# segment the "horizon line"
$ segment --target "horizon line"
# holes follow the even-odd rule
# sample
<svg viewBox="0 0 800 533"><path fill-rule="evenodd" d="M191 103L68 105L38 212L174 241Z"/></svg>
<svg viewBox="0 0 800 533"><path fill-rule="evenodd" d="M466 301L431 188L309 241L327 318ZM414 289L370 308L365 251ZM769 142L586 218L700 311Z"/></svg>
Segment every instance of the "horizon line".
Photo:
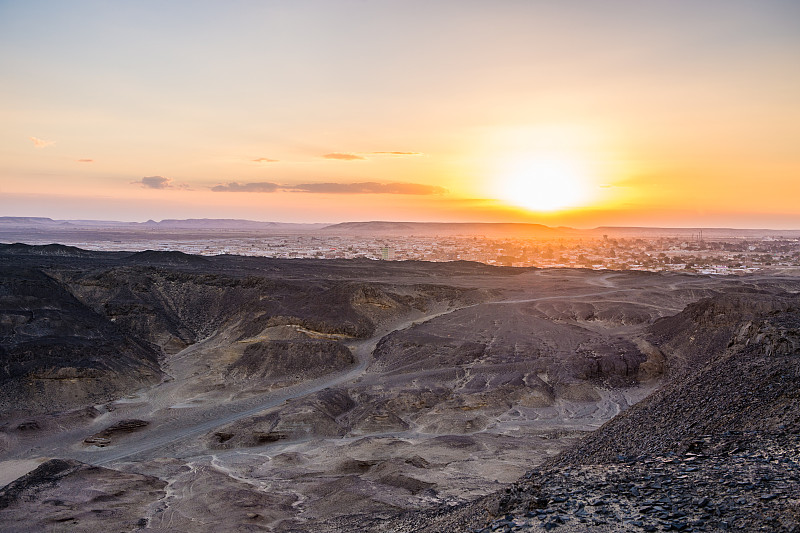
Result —
<svg viewBox="0 0 800 533"><path fill-rule="evenodd" d="M255 224L269 224L293 226L316 226L320 229L339 225L356 224L386 224L447 225L466 226L471 225L494 226L508 225L521 226L534 226L556 230L591 231L603 229L652 230L727 230L750 231L790 232L799 232L800 228L739 227L735 226L701 226L697 225L685 226L631 225L602 225L590 227L578 227L561 225L553 226L537 222L503 221L447 221L393 220L352 220L337 222L289 222L274 220L263 220L228 218L165 218L158 221L151 219L145 221L129 220L94 219L89 218L77 219L64 219L41 216L10 216L0 216L0 221L23 220L37 220L50 221L56 224L73 223L81 223L138 225L189 222L193 221L204 222L237 222Z"/></svg>

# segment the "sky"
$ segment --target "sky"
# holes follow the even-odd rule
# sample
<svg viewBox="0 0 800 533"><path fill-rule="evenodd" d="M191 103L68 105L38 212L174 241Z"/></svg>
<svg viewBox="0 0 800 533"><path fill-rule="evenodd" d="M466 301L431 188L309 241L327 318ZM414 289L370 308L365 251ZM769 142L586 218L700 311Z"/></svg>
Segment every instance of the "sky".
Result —
<svg viewBox="0 0 800 533"><path fill-rule="evenodd" d="M795 0L414 1L81 1L0 0L0 216L42 216L60 219L160 220L167 218L232 218L292 222L329 222L377 220L529 222L587 228L605 225L800 229L800 3Z"/></svg>

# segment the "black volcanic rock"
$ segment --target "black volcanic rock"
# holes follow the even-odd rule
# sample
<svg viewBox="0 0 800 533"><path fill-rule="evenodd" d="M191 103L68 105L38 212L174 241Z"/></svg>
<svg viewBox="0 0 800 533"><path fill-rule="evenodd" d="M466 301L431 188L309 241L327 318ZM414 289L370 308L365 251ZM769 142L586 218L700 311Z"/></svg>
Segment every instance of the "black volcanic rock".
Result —
<svg viewBox="0 0 800 533"><path fill-rule="evenodd" d="M0 268L0 410L34 412L71 407L108 400L159 380L158 354L150 347L124 334L112 323L83 305L60 284L39 270Z"/></svg>
<svg viewBox="0 0 800 533"><path fill-rule="evenodd" d="M121 435L138 431L148 426L151 422L137 419L124 419L91 436L84 439L84 443L94 445L100 447L106 446L112 443L113 439Z"/></svg>
<svg viewBox="0 0 800 533"><path fill-rule="evenodd" d="M182 347L214 334L227 324L236 324L242 339L254 335L266 327L291 324L328 334L340 334L358 337L369 336L383 317L395 312L407 311L410 307L378 289L364 284L324 280L316 281L289 281L266 276L234 276L216 273L212 267L196 273L161 268L141 267L120 267L86 273L80 272L64 274L64 282L80 300L133 335L163 347ZM451 291L446 297L452 297L460 291ZM374 294L366 298L364 290Z"/></svg>
<svg viewBox="0 0 800 533"><path fill-rule="evenodd" d="M242 356L229 367L231 376L265 381L281 378L289 377L295 374L302 374L305 379L310 379L345 368L355 362L352 353L343 345L335 341L319 339L315 340L292 341L284 340L252 343L246 347Z"/></svg>
<svg viewBox="0 0 800 533"><path fill-rule="evenodd" d="M659 343L672 369L663 388L614 418L573 447L544 464L507 489L460 507L402 514L391 524L394 531L432 532L437 531L565 531L711 531L730 530L800 532L800 507L795 496L800 492L800 300L796 294L730 293L709 298L687 306L682 313L656 322L651 329L652 339Z"/></svg>
<svg viewBox="0 0 800 533"><path fill-rule="evenodd" d="M735 431L773 431L794 433L800 446L800 348L800 299L792 295L766 297L762 295L735 295L719 295L690 305L680 314L656 323L653 330L662 334L662 346L678 377L668 382L662 389L613 419L559 459L560 463L608 461L621 457L636 457L642 454L681 452L704 435Z"/></svg>
<svg viewBox="0 0 800 533"><path fill-rule="evenodd" d="M598 399L593 391L594 387L627 387L653 377L640 371L648 358L632 341L584 327L582 323L594 317L593 308L554 310L547 301L541 308L524 302L512 305L492 306L489 310L481 306L467 308L451 313L444 319L395 332L381 339L374 352L370 371L395 376L417 372L422 373L468 367L470 378L458 385L458 391L470 394L495 394L502 390L501 397L507 400L525 397L528 407L550 405L557 397L579 401L590 401Z"/></svg>
<svg viewBox="0 0 800 533"><path fill-rule="evenodd" d="M71 420L97 418L87 444L118 444L113 450L83 449L79 457L107 457L126 450L126 434L153 423L133 444L169 437L171 421L214 420L220 424L194 443L170 443L169 451L199 453L186 463L173 459L134 462L120 468L170 477L169 496L158 479L68 462L55 462L1 490L1 530L20 531L133 529L208 530L270 528L291 531L567 531L738 530L799 531L800 449L800 306L795 279L765 273L741 278L680 277L646 273L536 272L459 263L281 260L230 256L196 259L179 254L75 253L29 247L0 250L0 355L5 373L2 392L31 411L63 409L121 395L158 377L157 358L162 355L177 380L153 391L156 401L126 402L74 414ZM564 446L555 417L588 412L595 423L623 412L568 452L531 470L523 480L477 502L465 503L450 483L454 479L470 494L486 494L513 460L512 475ZM71 426L66 415L18 417L0 425L0 439L26 458L52 446L54 423ZM378 338L359 342L384 328L395 331L382 338L359 379L294 386L299 396L263 394L266 389L341 370L354 362L345 343L367 348ZM285 453L205 454L201 451L290 444ZM651 388L626 388L664 374L657 393L624 411ZM229 400L241 407L242 418L218 418ZM167 354L199 341L204 343L176 357ZM695 300L676 316L657 318ZM574 428L594 428L576 415ZM427 507L421 513L402 512L412 506ZM79 439L60 448L76 451Z"/></svg>
<svg viewBox="0 0 800 533"><path fill-rule="evenodd" d="M391 284L359 281L364 275L380 269L420 278L419 268L426 268L443 278L453 269L444 264L380 265L373 261L355 262L286 261L232 256L203 258L175 252L90 252L63 246L0 245L0 362L0 411L32 413L104 402L160 380L159 356L177 352L196 342L218 336L226 342L239 340L252 343L267 328L282 326L300 327L309 334L308 345L275 345L263 355L277 356L280 348L293 360L301 348L311 348L315 358L280 362L274 357L259 367L255 357L244 358L237 371L249 378L258 375L289 375L305 365L317 372L335 371L352 363L352 355L334 341L346 337L368 337L383 323L438 303L450 305L458 301L477 301L486 296L477 291L427 283L404 284L398 289ZM458 264L453 267L459 272L486 272L486 265Z"/></svg>
<svg viewBox="0 0 800 533"><path fill-rule="evenodd" d="M51 244L38 246L17 243L5 245L0 243L0 253L11 255L31 255L61 257L90 257L98 255L98 252L87 251L76 247L58 244Z"/></svg>
<svg viewBox="0 0 800 533"><path fill-rule="evenodd" d="M164 489L167 483L153 477L92 466L73 460L51 459L31 472L0 489L0 531L19 532L58 531L64 530L79 531L136 530L147 524L146 514L149 506L165 495Z"/></svg>
<svg viewBox="0 0 800 533"><path fill-rule="evenodd" d="M172 265L207 265L210 261L200 256L188 254L178 251L163 251L145 250L145 251L133 253L125 259L125 263L140 265L155 265L159 264Z"/></svg>
<svg viewBox="0 0 800 533"><path fill-rule="evenodd" d="M732 293L726 293L703 299L688 305L684 311L673 316L660 319L649 328L651 342L670 354L667 364L667 372L674 376L681 375L696 370L704 365L713 357L725 351L735 334L744 325L758 317L784 312L797 306L797 299L789 295L778 295L766 293L736 291Z"/></svg>
<svg viewBox="0 0 800 533"><path fill-rule="evenodd" d="M593 465L576 464L559 468L548 467L527 473L526 479L482 501L480 507L470 506L474 522L486 525L467 529L463 526L447 530L487 533L498 530L527 532L556 530L568 533L588 531L614 532L621 531L761 531L794 532L800 529L800 508L795 497L800 489L800 466L796 459L796 440L784 434L722 434L706 436L702 441L706 449L681 454L647 455L636 461L608 463ZM438 531L424 526L413 531Z"/></svg>
<svg viewBox="0 0 800 533"><path fill-rule="evenodd" d="M343 436L349 431L348 415L356 406L356 402L342 389L326 389L296 403L221 427L208 437L209 447L225 449L256 446L297 438Z"/></svg>

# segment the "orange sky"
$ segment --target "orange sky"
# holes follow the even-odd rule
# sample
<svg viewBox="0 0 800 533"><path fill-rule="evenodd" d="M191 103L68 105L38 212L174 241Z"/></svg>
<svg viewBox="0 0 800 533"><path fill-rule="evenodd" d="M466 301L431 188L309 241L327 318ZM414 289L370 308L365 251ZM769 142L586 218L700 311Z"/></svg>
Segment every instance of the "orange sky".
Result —
<svg viewBox="0 0 800 533"><path fill-rule="evenodd" d="M0 2L0 215L129 220L208 217L301 222L333 222L353 220L526 221L580 227L609 225L708 226L800 228L800 4L793 1L636 2L611 0L607 2L242 2L135 2Z"/></svg>

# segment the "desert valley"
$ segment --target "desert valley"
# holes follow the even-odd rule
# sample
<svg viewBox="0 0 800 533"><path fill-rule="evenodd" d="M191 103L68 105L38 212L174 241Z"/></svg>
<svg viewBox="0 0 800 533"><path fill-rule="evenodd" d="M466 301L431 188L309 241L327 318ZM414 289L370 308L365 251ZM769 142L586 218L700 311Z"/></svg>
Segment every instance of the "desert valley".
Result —
<svg viewBox="0 0 800 533"><path fill-rule="evenodd" d="M200 257L176 252L97 252L59 245L35 246L1 245L2 375L0 446L0 511L3 531L466 531L580 531L743 530L796 531L800 520L798 463L800 356L800 276L784 270L732 276L552 268L511 268L464 262L281 259L235 256Z"/></svg>

